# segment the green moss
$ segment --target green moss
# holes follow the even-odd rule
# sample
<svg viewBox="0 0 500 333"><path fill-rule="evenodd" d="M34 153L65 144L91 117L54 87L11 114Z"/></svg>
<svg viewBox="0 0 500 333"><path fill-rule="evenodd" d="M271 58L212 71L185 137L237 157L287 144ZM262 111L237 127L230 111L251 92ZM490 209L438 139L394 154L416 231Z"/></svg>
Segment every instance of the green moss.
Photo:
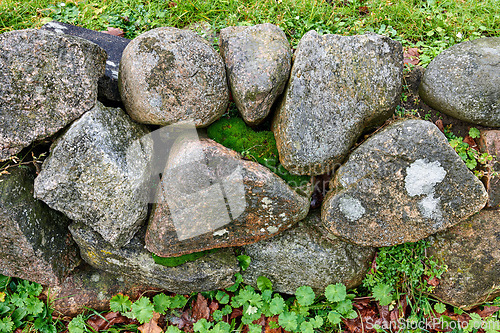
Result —
<svg viewBox="0 0 500 333"><path fill-rule="evenodd" d="M200 252L197 252L176 257L167 257L169 258L162 257L152 254L152 256L156 264L159 264L168 267L175 267L184 264L184 263L194 261L206 255L219 251L221 249L213 249L204 251Z"/></svg>
<svg viewBox="0 0 500 333"><path fill-rule="evenodd" d="M265 166L282 178L289 184L293 186L299 186L309 181L310 176L296 176L289 173L279 162L279 157L275 139L273 133L267 130L256 131L247 125L243 119L230 112L228 115L222 118L208 127L208 137L228 148L232 149L240 153L246 158L257 162Z"/></svg>

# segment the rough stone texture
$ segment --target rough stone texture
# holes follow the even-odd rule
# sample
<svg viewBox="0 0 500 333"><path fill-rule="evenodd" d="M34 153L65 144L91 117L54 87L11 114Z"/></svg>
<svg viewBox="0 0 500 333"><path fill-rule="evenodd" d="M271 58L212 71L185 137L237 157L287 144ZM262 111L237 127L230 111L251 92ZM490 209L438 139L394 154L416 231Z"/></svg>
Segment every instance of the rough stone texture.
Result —
<svg viewBox="0 0 500 333"><path fill-rule="evenodd" d="M51 136L79 117L94 106L97 96L97 82L104 72L106 53L98 46L82 39L41 30L27 29L0 34L0 161L5 160L33 142Z"/></svg>
<svg viewBox="0 0 500 333"><path fill-rule="evenodd" d="M482 179L488 192L489 197L487 207L491 208L500 209L500 176L498 175L492 177L491 172L500 172L500 130L482 130L478 144L481 151L493 156L493 159L487 168L487 173Z"/></svg>
<svg viewBox="0 0 500 333"><path fill-rule="evenodd" d="M151 30L135 38L125 49L120 63L119 82L119 89L126 109L133 119L142 123L162 125L167 125L182 121L193 121L197 127L207 126L223 114L227 108L229 96L224 64L220 56L207 41L192 31L168 27Z"/></svg>
<svg viewBox="0 0 500 333"><path fill-rule="evenodd" d="M251 125L257 125L267 117L273 104L278 96L282 93L289 76L291 65L291 47L283 31L278 27L269 23L248 27L238 26L222 29L220 33L219 45L222 56L225 61L228 79L233 98L245 122Z"/></svg>
<svg viewBox="0 0 500 333"><path fill-rule="evenodd" d="M73 220L84 222L102 235L104 239L114 246L119 247L127 243L145 220L147 216L149 197L150 160L153 147L149 140L138 140L149 132L143 126L132 121L126 113L118 108L107 108L98 102L95 107L72 124L69 128L51 147L51 153L42 166L41 172L35 181L35 195L51 207L64 213Z"/></svg>
<svg viewBox="0 0 500 333"><path fill-rule="evenodd" d="M271 236L288 228L306 216L309 208L309 199L298 194L292 189L278 176L265 167L255 162L243 160L239 154L209 139L196 140L185 139L172 149L157 195L158 202L151 215L146 237L146 247L157 255L165 257L175 256L215 248L246 245Z"/></svg>
<svg viewBox="0 0 500 333"><path fill-rule="evenodd" d="M392 124L363 143L350 155L348 160L336 173L332 182L332 191L325 199L322 209L322 219L326 227L334 234L357 244L367 246L389 246L406 242L414 242L454 225L483 208L487 200L487 194L481 182L470 172L439 130L433 123L422 120L405 120Z"/></svg>
<svg viewBox="0 0 500 333"><path fill-rule="evenodd" d="M17 167L9 169L10 174L0 176L0 274L17 277L47 285L54 285L58 283L80 263L77 246L72 239L67 227L70 221L62 214L52 210L42 202L33 198L33 189L34 175L28 169Z"/></svg>
<svg viewBox="0 0 500 333"><path fill-rule="evenodd" d="M482 38L457 44L447 49L440 54L427 66L420 88L420 95L423 101L433 108L456 118L469 122L486 126L500 127L500 67L500 38L495 36L490 38Z"/></svg>
<svg viewBox="0 0 500 333"><path fill-rule="evenodd" d="M106 51L107 55L105 74L99 78L98 85L98 98L104 101L121 102L120 95L118 89L118 75L119 65L123 51L130 41L129 39L124 38L64 23L55 21L51 21L44 25L41 29L70 35L82 38L98 45Z"/></svg>
<svg viewBox="0 0 500 333"><path fill-rule="evenodd" d="M274 237L244 247L245 253L251 257L250 266L242 273L244 282L255 286L258 276L266 276L273 282L273 290L284 293L294 294L297 288L304 285L311 286L315 292L322 293L328 284L343 283L348 289L355 287L360 284L370 266L376 249L369 247L362 247L344 242L332 235L328 235L321 225L320 211L313 211L296 226Z"/></svg>
<svg viewBox="0 0 500 333"><path fill-rule="evenodd" d="M142 230L125 246L120 249L113 248L98 235L87 226L81 223L75 223L69 226L73 237L80 247L82 258L92 266L120 276L127 276L138 284L145 284L164 289L175 293L186 294L225 288L233 284L232 278L239 270L238 262L232 249L226 249L210 254L191 262L187 262L177 267L166 267L155 263L150 252L144 248L144 231Z"/></svg>
<svg viewBox="0 0 500 333"><path fill-rule="evenodd" d="M457 307L469 309L475 305L493 299L500 294L500 245L499 241L500 225L500 211L483 211L478 214L450 229L430 237L431 246L427 251L428 255L432 256L448 266L448 270L441 278L440 283L433 292L433 296Z"/></svg>
<svg viewBox="0 0 500 333"><path fill-rule="evenodd" d="M332 170L336 164L341 163L356 140L366 127L378 125L391 116L399 100L402 87L403 55L401 44L386 37L373 34L358 36L320 35L313 31L309 31L302 38L295 53L291 76L282 101L273 121L273 130L276 140L281 162L286 169L295 174L303 174L320 175Z"/></svg>
<svg viewBox="0 0 500 333"><path fill-rule="evenodd" d="M129 296L132 301L136 301L145 291L161 291L161 289L142 284L137 284L135 280L126 276L116 275L86 265L76 270L59 284L50 288L44 290L44 294L50 297L51 301L51 307L59 314L66 316L73 317L89 308L99 312L109 310L109 302L112 297L119 293Z"/></svg>

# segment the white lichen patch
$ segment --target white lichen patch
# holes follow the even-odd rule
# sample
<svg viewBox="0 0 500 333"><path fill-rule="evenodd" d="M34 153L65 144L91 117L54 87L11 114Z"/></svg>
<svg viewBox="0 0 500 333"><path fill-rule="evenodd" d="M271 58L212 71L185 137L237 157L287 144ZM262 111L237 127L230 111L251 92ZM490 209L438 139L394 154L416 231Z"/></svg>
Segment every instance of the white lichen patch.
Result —
<svg viewBox="0 0 500 333"><path fill-rule="evenodd" d="M406 170L407 174L405 178L405 187L409 196L424 195L428 195L434 192L434 188L438 183L442 182L446 175L446 172L439 161L429 162L420 158L410 165Z"/></svg>
<svg viewBox="0 0 500 333"><path fill-rule="evenodd" d="M423 198L419 203L419 207L421 212L424 217L429 218L435 220L441 220L442 218L442 213L440 207L440 201L438 198L434 198L434 194L430 194Z"/></svg>
<svg viewBox="0 0 500 333"><path fill-rule="evenodd" d="M351 196L344 196L339 199L339 206L340 210L349 220L354 221L358 220L359 219L363 216L366 211L362 204L358 199L350 197Z"/></svg>
<svg viewBox="0 0 500 333"><path fill-rule="evenodd" d="M106 61L106 65L107 65L111 67L118 67L117 64L112 61L108 60Z"/></svg>
<svg viewBox="0 0 500 333"><path fill-rule="evenodd" d="M213 231L213 236L222 236L226 234L230 234L229 233L227 229L220 229L222 230L218 230L214 232Z"/></svg>
<svg viewBox="0 0 500 333"><path fill-rule="evenodd" d="M93 282L97 282L101 279L100 278L99 274L95 273L97 274L92 274L91 278L89 279Z"/></svg>
<svg viewBox="0 0 500 333"><path fill-rule="evenodd" d="M264 197L262 200L263 204L266 205L270 205L272 202L272 200L267 197Z"/></svg>
<svg viewBox="0 0 500 333"><path fill-rule="evenodd" d="M267 231L272 234L277 233L279 230L279 228L275 226L269 226L268 228L267 226Z"/></svg>

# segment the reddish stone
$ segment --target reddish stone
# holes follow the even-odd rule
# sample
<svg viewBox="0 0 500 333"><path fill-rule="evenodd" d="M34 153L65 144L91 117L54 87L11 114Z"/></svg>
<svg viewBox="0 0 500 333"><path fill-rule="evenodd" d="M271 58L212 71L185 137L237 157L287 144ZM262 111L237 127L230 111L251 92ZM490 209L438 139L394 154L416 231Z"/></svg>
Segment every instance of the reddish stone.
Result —
<svg viewBox="0 0 500 333"><path fill-rule="evenodd" d="M486 167L486 174L483 178L483 182L487 190L489 197L487 207L491 208L500 209L500 176L498 175L492 177L491 175L493 171L500 172L500 130L481 130L481 136L479 140L479 147L482 153L487 153L493 156L493 161Z"/></svg>

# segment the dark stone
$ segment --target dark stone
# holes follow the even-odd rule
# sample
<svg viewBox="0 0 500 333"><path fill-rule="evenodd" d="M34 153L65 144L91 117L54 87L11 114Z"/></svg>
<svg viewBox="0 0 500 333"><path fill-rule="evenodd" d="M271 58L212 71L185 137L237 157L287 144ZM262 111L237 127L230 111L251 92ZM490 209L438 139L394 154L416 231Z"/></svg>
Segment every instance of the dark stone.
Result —
<svg viewBox="0 0 500 333"><path fill-rule="evenodd" d="M493 157L492 161L487 164L485 177L482 179L486 187L489 197L487 207L496 209L500 209L500 175L498 174L500 171L500 130L482 130L478 145L482 153L487 153Z"/></svg>

